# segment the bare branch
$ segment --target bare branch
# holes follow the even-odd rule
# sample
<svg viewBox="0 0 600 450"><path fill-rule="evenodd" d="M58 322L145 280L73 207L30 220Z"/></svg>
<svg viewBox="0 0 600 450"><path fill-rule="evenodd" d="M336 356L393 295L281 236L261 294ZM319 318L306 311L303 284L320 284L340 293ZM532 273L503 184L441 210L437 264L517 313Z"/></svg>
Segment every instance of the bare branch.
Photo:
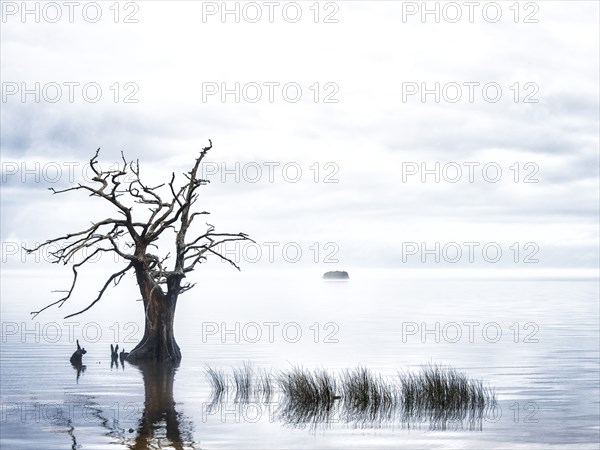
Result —
<svg viewBox="0 0 600 450"><path fill-rule="evenodd" d="M228 262L237 269L239 270L237 271L241 271L241 269L235 262L228 258L215 251L210 248L207 249L207 250L212 253L214 254L223 260Z"/></svg>
<svg viewBox="0 0 600 450"><path fill-rule="evenodd" d="M62 307L65 302L70 298L72 294L77 282L78 272L78 268L86 263L93 258L97 254L105 250L103 249L99 248L82 260L81 262L77 263L72 266L73 278L70 288L68 290L54 291L55 292L66 292L67 295L37 311L31 312L32 319L36 317L40 313L45 310L55 305L59 305L58 308Z"/></svg>
<svg viewBox="0 0 600 450"><path fill-rule="evenodd" d="M179 289L179 294L181 294L193 288L198 283L191 283L193 284L187 283Z"/></svg>
<svg viewBox="0 0 600 450"><path fill-rule="evenodd" d="M79 315L93 307L102 297L106 290L110 284L114 279L114 286L118 285L125 274L125 273L133 267L133 265L131 262L127 267L122 270L111 275L105 283L102 288L99 292L98 296L85 308L75 313L66 316L65 319L67 319Z"/></svg>

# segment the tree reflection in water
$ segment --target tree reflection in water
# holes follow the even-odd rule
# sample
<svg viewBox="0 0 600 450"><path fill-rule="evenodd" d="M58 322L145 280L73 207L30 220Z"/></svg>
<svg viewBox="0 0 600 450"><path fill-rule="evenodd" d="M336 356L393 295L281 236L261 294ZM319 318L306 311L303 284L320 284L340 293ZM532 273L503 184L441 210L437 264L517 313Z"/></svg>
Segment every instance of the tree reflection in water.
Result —
<svg viewBox="0 0 600 450"><path fill-rule="evenodd" d="M131 449L140 449L171 447L177 449L185 449L194 448L192 421L176 410L176 403L173 397L173 388L175 373L178 365L166 362L155 362L149 361L135 364L142 374L145 394L144 408L137 429L137 434L133 442L128 444Z"/></svg>
<svg viewBox="0 0 600 450"><path fill-rule="evenodd" d="M119 403L115 402L100 404L96 395L77 393L69 394L63 405L50 404L47 408L46 419L59 429L59 433L66 433L69 437L69 445L71 449L81 448L82 442L95 442L98 447L104 442L103 437L131 449L150 449L173 448L179 450L199 448L193 437L193 421L177 411L173 393L174 380L177 366L169 363L146 362L134 365L141 373L144 386L144 398L143 409L135 402ZM74 366L77 371L77 383L81 373L86 369L84 365ZM104 431L99 437L94 431L97 424Z"/></svg>
<svg viewBox="0 0 600 450"><path fill-rule="evenodd" d="M76 370L76 382L79 383L79 379L82 373L85 372L87 366L79 362L80 363L72 363L72 367Z"/></svg>

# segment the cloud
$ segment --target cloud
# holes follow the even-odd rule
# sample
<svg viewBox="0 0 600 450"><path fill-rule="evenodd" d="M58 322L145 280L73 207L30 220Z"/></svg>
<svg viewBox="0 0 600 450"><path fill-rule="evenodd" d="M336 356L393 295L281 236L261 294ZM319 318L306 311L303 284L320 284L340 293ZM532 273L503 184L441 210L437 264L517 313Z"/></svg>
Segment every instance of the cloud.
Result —
<svg viewBox="0 0 600 450"><path fill-rule="evenodd" d="M248 231L265 241L338 242L343 264L400 267L397 251L405 240L449 241L472 238L508 242L538 239L548 250L544 265L592 267L597 264L598 196L598 5L583 1L575 9L560 2L546 3L537 24L514 23L507 7L499 24L488 23L478 15L473 23L421 23L417 17L403 23L401 2L339 3L338 24L315 23L308 8L299 24L277 19L273 23L221 22L216 16L202 22L202 5L189 2L170 9L158 2L139 4L138 23L115 23L106 9L107 19L95 24L80 20L55 24L9 21L2 26L3 82L16 83L20 91L2 102L2 240L25 240L46 238L97 216L99 207L75 196L51 197L45 188L70 184L70 166L81 180L84 166L99 146L105 164L118 164L122 150L128 159L139 159L144 176L156 184L187 170L209 138L215 143L206 164L210 179L200 206L213 212L211 219L223 227ZM440 172L440 183L430 174L423 184L420 172L405 179L408 163L424 169L460 167L464 172L458 182L447 181L448 172ZM404 99L408 82L430 89L440 83L439 102L430 93L422 103L420 93ZM503 94L496 104L485 100L482 88L488 82L500 86ZM500 181L491 183L480 170L488 163L502 169ZM302 89L298 103L286 101L285 85ZM85 86L99 87L102 95L95 103L85 99ZM62 88L60 101L47 101L55 83ZM457 84L463 95L455 104L446 100ZM474 182L469 182L466 164L477 163ZM38 102L34 94L22 95L22 87L33 89L40 82ZM474 102L469 101L467 83L476 83ZM68 100L68 83L76 83L73 102ZM209 85L220 92L206 96ZM297 167L302 171L298 180L292 176ZM525 184L527 175L538 182ZM55 181L56 166L63 171ZM538 102L524 103L526 96Z"/></svg>

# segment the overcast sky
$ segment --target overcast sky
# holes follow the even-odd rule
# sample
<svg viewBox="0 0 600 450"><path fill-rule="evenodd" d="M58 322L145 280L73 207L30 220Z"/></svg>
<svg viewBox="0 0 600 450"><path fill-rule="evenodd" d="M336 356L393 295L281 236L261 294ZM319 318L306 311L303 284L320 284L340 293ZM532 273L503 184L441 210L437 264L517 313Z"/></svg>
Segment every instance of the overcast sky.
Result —
<svg viewBox="0 0 600 450"><path fill-rule="evenodd" d="M232 12L222 17L222 2L122 2L117 9L112 1L74 5L27 2L31 12L23 15L22 2L3 2L1 30L2 77L1 152L2 161L1 234L4 267L22 267L13 243L35 243L85 226L110 211L77 192L53 197L46 188L68 186L71 172L78 181L85 180L84 164L99 146L102 165L113 165L123 150L128 159L138 159L151 184L168 180L172 171L185 172L210 137L214 145L204 169L212 184L204 188L198 207L212 212L211 220L221 231L248 232L264 251L258 263L242 261L242 267L413 268L593 269L598 266L599 230L599 2L550 1L481 3L472 10L464 3L426 2L434 13L421 16L422 2L254 2L226 2ZM270 265L267 242L278 243ZM256 259L255 249L246 250L246 259ZM504 253L494 264L496 247ZM423 244L434 253L424 255Z"/></svg>

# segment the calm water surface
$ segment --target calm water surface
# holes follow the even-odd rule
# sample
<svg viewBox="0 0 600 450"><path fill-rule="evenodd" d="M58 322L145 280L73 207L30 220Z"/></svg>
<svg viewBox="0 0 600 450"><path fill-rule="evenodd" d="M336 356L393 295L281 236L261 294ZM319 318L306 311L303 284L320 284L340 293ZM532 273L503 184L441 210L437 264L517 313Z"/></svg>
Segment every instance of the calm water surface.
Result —
<svg viewBox="0 0 600 450"><path fill-rule="evenodd" d="M31 322L27 313L36 306L43 305L57 281L49 277L2 273L1 447L9 449L128 448L597 448L599 441L599 292L597 280L407 280L400 275L370 276L355 271L347 282L325 282L318 277L282 276L274 279L249 276L201 277L197 288L181 297L176 318L176 335L184 357L179 367L171 371L140 368L127 363L111 368L109 343L117 343L129 351L141 336L141 304L135 301L135 285L120 287L88 314L65 320L64 315L85 304L85 297L58 311L47 311ZM450 365L495 388L499 404L477 423L448 422L443 427L426 421L375 423L334 420L327 424L296 426L279 418L277 396L270 402L236 403L232 395L223 403L211 405L211 390L205 376L206 365L229 372L245 362L274 372L297 365L340 373L361 364L393 381L399 371L411 371L431 362ZM85 370L78 373L68 361L75 348L74 337L89 351L84 357Z"/></svg>

